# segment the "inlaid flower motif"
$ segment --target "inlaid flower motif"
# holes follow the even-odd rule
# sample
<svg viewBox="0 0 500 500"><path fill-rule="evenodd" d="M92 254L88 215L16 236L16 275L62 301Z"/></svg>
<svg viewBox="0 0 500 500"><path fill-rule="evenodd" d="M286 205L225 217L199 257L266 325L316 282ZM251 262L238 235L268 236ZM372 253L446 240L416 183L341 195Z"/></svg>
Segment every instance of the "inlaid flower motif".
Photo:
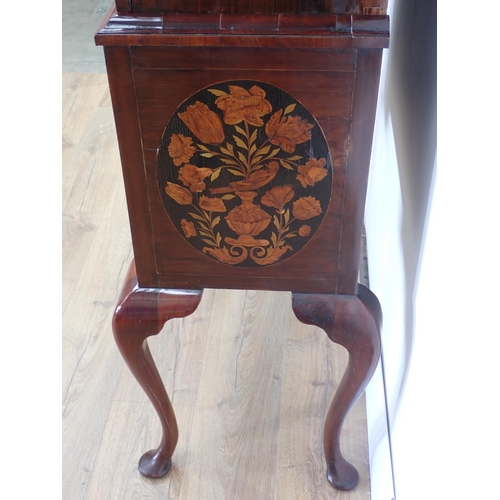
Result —
<svg viewBox="0 0 500 500"><path fill-rule="evenodd" d="M263 231L268 226L271 219L270 215L251 200L258 194L251 191L243 192L237 191L236 194L242 200L242 204L231 210L225 219L229 227L240 236L236 241L231 238L224 240L233 244L252 247L252 246L267 245L267 240L256 240L254 237Z"/></svg>
<svg viewBox="0 0 500 500"><path fill-rule="evenodd" d="M243 80L214 84L201 90L182 103L165 129L158 153L158 179L164 191L163 200L166 209L179 233L189 244L209 257L233 266L253 267L268 266L286 259L303 248L318 229L327 209L332 189L332 172L327 144L315 119L294 97L267 83Z"/></svg>
<svg viewBox="0 0 500 500"><path fill-rule="evenodd" d="M261 203L267 206L276 208L277 210L281 212L286 204L294 197L294 192L291 185L286 185L282 186L276 186L271 189L264 194L261 199Z"/></svg>
<svg viewBox="0 0 500 500"><path fill-rule="evenodd" d="M265 129L267 135L271 143L280 147L285 151L289 153L293 153L297 144L303 143L311 139L311 134L309 131L314 125L309 123L298 116L282 116L284 110L279 110L274 113L266 124Z"/></svg>
<svg viewBox="0 0 500 500"><path fill-rule="evenodd" d="M264 251L262 256L257 255L254 250L251 254L252 259L259 265L264 266L272 264L280 259L287 251L291 251L293 250L292 246L288 245L284 245L276 248L276 246L269 247Z"/></svg>
<svg viewBox="0 0 500 500"><path fill-rule="evenodd" d="M320 181L325 178L328 172L325 167L326 163L326 158L321 158L318 160L312 158L304 165L299 165L298 170L299 174L297 175L297 179L305 189L308 186L314 186L315 183Z"/></svg>
<svg viewBox="0 0 500 500"><path fill-rule="evenodd" d="M229 125L235 125L244 120L249 124L257 127L265 125L261 117L271 112L272 108L271 104L265 99L266 95L266 91L255 85L248 90L238 86L229 86L230 94L218 97L215 102L219 109L224 111L223 121Z"/></svg>
<svg viewBox="0 0 500 500"><path fill-rule="evenodd" d="M186 238L188 238L196 236L196 230L193 222L189 222L185 219L181 219L181 227L183 231Z"/></svg>
<svg viewBox="0 0 500 500"><path fill-rule="evenodd" d="M178 203L182 205L188 205L192 203L193 199L192 195L190 191L176 184L169 182L168 181L165 190L166 194L176 201Z"/></svg>
<svg viewBox="0 0 500 500"><path fill-rule="evenodd" d="M322 211L321 206L318 200L313 197L309 196L310 197L303 197L297 200L293 203L293 207L292 212L295 218L302 220L307 220L313 217L320 215Z"/></svg>
<svg viewBox="0 0 500 500"><path fill-rule="evenodd" d="M201 196L199 202L200 207L208 212L226 212L226 207L222 199L218 198L210 198L206 196Z"/></svg>
<svg viewBox="0 0 500 500"><path fill-rule="evenodd" d="M225 138L222 121L218 115L209 109L207 105L199 101L198 101L193 105L188 106L186 111L177 114L195 136L204 143L216 145L221 144Z"/></svg>
<svg viewBox="0 0 500 500"><path fill-rule="evenodd" d="M311 231L311 227L307 225L303 225L299 228L298 233L300 236L305 237L309 236Z"/></svg>
<svg viewBox="0 0 500 500"><path fill-rule="evenodd" d="M181 134L172 134L169 146L168 147L169 156L173 159L174 166L179 166L184 163L187 163L192 157L196 151L192 141L192 137L186 137Z"/></svg>
<svg viewBox="0 0 500 500"><path fill-rule="evenodd" d="M201 168L190 164L185 164L179 171L179 179L185 186L189 188L191 192L200 192L206 188L206 184L202 181L207 177L213 173L213 170L208 168L202 167Z"/></svg>
<svg viewBox="0 0 500 500"><path fill-rule="evenodd" d="M235 252L231 252L227 247L217 248L204 247L202 251L206 253L211 255L222 262L232 265L236 265L242 262L247 258L248 254L248 250L243 247L239 247L239 255Z"/></svg>

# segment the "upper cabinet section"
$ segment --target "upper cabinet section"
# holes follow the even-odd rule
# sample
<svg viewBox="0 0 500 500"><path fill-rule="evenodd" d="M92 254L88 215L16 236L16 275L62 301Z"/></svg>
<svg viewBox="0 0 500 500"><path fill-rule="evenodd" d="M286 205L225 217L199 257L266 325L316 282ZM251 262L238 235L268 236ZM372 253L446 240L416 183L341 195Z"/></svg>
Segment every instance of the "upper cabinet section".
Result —
<svg viewBox="0 0 500 500"><path fill-rule="evenodd" d="M248 0L116 0L117 12L122 14L129 13L139 14L168 13L189 13L194 14L198 13L223 14L341 14L386 15L387 0Z"/></svg>

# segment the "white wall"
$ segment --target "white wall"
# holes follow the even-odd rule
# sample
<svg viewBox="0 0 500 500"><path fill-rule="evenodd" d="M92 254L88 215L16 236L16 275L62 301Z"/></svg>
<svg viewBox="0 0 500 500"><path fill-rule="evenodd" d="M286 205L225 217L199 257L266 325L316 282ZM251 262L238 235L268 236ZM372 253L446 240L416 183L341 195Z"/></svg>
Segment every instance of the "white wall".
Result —
<svg viewBox="0 0 500 500"><path fill-rule="evenodd" d="M415 341L415 302L429 202L431 198L436 158L436 20L435 3L428 0L391 0L388 5L391 19L391 48L384 53L365 218L370 282L370 286L381 302L384 318L382 335L387 404L390 424L393 431L409 374ZM387 434L385 409L379 383L372 383L367 390L372 490L373 500L392 500L393 490L390 453L386 444ZM397 484L398 468L398 442L393 442L394 468ZM376 377L381 378L382 364Z"/></svg>
<svg viewBox="0 0 500 500"><path fill-rule="evenodd" d="M371 288L381 301L384 314L383 349L397 500L500 499L496 482L499 473L500 427L500 323L497 311L500 307L498 248L500 239L500 167L499 46L494 14L497 4L481 3L480 9L462 9L454 2L454 17L440 28L439 123L439 166L437 161L435 40L433 2L425 0L392 0L392 43L384 61L365 220ZM373 500L391 500L387 482L387 454L383 445L383 411L381 397L371 383L367 395L372 467ZM450 19L451 9L447 3L439 19ZM476 14L482 21L475 25Z"/></svg>

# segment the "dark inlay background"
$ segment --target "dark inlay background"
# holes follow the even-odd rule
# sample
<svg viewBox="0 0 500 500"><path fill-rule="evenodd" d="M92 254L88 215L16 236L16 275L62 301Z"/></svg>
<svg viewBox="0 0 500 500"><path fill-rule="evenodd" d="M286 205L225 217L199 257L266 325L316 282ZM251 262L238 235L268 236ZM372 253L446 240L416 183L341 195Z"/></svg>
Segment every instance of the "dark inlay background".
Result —
<svg viewBox="0 0 500 500"><path fill-rule="evenodd" d="M258 81L239 80L214 84L196 93L180 105L165 128L157 154L159 188L165 208L172 222L187 242L204 255L229 265L243 267L261 267L285 260L295 254L309 242L321 224L330 203L332 184L332 167L328 146L323 133L312 114L291 95L275 86Z"/></svg>

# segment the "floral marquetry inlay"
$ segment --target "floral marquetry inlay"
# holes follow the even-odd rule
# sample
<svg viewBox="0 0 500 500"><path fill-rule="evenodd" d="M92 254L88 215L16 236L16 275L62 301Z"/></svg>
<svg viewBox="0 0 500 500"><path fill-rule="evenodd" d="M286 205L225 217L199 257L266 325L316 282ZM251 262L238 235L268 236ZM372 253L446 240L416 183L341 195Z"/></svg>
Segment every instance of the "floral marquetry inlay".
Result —
<svg viewBox="0 0 500 500"><path fill-rule="evenodd" d="M180 105L165 128L158 151L158 178L160 190L167 213L182 236L196 249L207 256L229 265L248 267L271 265L291 257L308 243L318 229L328 209L332 186L332 166L327 142L316 120L306 108L288 93L270 84L246 80L217 83L198 92Z"/></svg>

